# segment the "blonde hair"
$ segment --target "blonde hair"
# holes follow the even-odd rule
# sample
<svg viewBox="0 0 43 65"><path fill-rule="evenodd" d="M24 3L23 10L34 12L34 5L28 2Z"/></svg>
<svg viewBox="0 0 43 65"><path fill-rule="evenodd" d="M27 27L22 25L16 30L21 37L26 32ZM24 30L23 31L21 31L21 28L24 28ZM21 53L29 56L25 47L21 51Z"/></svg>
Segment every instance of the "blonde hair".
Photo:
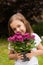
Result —
<svg viewBox="0 0 43 65"><path fill-rule="evenodd" d="M29 21L27 21L25 17L20 13L15 13L17 14L12 15L10 19L9 20L8 24L8 28L10 35L13 35L14 33L10 26L10 23L14 20L19 20L23 22L26 27L26 32L29 32L31 34L33 31L30 25Z"/></svg>

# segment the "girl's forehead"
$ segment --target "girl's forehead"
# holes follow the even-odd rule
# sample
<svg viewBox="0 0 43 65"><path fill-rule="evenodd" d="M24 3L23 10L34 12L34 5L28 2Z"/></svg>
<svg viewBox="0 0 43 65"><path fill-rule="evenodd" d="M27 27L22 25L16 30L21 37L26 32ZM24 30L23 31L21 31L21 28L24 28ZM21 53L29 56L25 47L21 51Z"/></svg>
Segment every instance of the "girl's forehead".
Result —
<svg viewBox="0 0 43 65"><path fill-rule="evenodd" d="M22 21L18 20L13 20L10 25L11 27L15 27L19 25L24 25L24 23Z"/></svg>
<svg viewBox="0 0 43 65"><path fill-rule="evenodd" d="M11 24L17 24L15 25L19 24L23 24L24 23L20 20L13 20Z"/></svg>

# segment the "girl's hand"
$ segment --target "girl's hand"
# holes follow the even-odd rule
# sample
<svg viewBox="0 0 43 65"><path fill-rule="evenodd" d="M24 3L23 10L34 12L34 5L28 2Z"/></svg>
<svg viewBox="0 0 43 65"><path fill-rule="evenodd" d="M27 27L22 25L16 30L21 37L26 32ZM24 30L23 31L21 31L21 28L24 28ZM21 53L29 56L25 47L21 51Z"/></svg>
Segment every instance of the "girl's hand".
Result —
<svg viewBox="0 0 43 65"><path fill-rule="evenodd" d="M16 59L21 60L23 59L23 55L20 54L22 53L15 53Z"/></svg>
<svg viewBox="0 0 43 65"><path fill-rule="evenodd" d="M30 59L36 54L34 53L36 52L32 51L31 52L26 54L26 57Z"/></svg>

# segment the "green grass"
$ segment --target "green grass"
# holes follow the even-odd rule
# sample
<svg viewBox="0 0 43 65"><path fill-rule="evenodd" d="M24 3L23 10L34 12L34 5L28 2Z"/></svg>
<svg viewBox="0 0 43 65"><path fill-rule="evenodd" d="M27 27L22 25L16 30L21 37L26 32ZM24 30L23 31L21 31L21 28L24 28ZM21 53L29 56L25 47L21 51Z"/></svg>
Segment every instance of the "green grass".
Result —
<svg viewBox="0 0 43 65"><path fill-rule="evenodd" d="M14 65L14 60L9 60L8 55L8 47L7 49L8 45L8 41L7 43L6 39L0 39L0 65ZM38 56L39 64L39 65L43 65L43 56Z"/></svg>
<svg viewBox="0 0 43 65"><path fill-rule="evenodd" d="M39 65L43 65L43 56L38 56Z"/></svg>
<svg viewBox="0 0 43 65"><path fill-rule="evenodd" d="M9 60L8 55L8 47L7 49L8 45L8 42L4 39L5 40L1 39L0 40L0 65L14 65L14 60Z"/></svg>

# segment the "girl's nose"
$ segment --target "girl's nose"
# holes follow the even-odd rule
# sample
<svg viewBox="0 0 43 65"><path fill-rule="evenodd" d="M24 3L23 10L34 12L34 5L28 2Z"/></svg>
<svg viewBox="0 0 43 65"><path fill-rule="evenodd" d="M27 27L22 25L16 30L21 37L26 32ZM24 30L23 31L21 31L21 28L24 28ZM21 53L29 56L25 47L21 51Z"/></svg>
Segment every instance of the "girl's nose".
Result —
<svg viewBox="0 0 43 65"><path fill-rule="evenodd" d="M17 28L17 32L20 32L20 30L21 29Z"/></svg>

